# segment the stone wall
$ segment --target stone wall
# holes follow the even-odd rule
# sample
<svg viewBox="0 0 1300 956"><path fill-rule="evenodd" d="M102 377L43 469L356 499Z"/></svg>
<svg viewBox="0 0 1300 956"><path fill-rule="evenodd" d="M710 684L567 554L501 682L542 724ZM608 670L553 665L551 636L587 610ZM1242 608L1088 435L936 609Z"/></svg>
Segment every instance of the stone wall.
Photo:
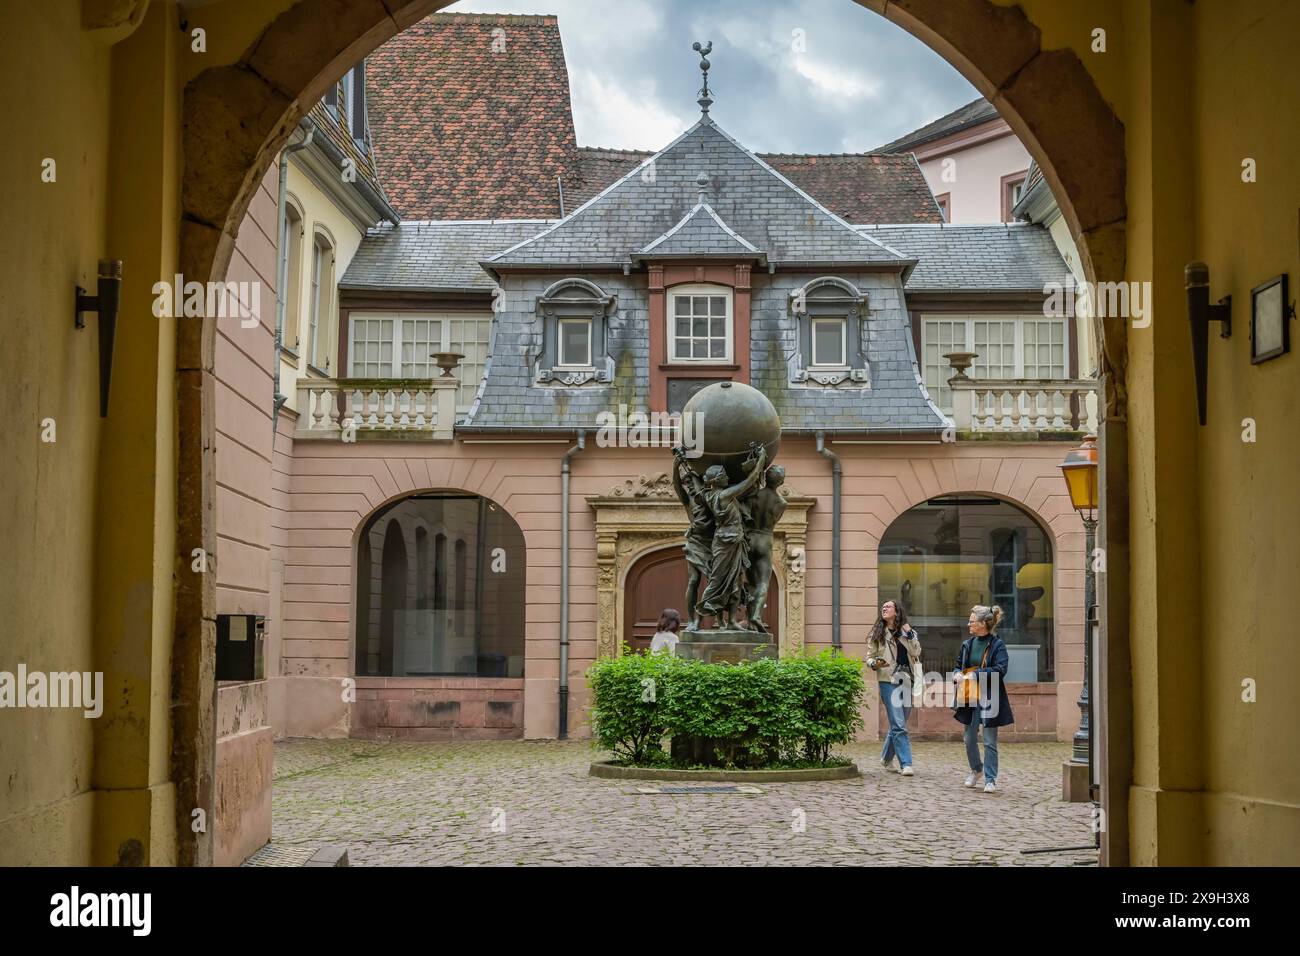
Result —
<svg viewBox="0 0 1300 956"><path fill-rule="evenodd" d="M237 866L271 839L271 796L273 753L273 734L268 719L267 682L250 682L223 682L218 689L216 776L215 784L214 861L217 866Z"/></svg>

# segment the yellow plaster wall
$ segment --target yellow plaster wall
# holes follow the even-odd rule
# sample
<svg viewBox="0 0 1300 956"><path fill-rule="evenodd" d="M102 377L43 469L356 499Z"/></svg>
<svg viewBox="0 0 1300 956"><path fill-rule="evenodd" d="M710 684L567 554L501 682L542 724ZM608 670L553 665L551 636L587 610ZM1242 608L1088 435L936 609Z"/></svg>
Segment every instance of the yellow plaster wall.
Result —
<svg viewBox="0 0 1300 956"><path fill-rule="evenodd" d="M1203 718L1205 864L1297 864L1300 854L1300 756L1294 735L1300 724L1300 702L1290 678L1300 672L1300 649L1295 620L1300 567L1300 503L1296 491L1300 462L1300 329L1291 321L1292 352L1256 366L1250 363L1250 289L1281 272L1289 275L1289 300L1295 301L1300 278L1300 86L1295 67L1295 44L1300 38L1300 5L1276 0L1195 4L1195 81L1188 93L1197 116L1188 163L1194 170L1195 251L1210 267L1211 301L1232 294L1233 336L1224 342L1210 329L1208 424L1197 431L1200 494L1187 518L1200 524L1201 564L1199 581ZM1256 159L1257 182L1242 182L1242 159ZM1243 419L1255 420L1256 442L1242 442ZM1243 702L1243 679L1256 681L1256 702Z"/></svg>
<svg viewBox="0 0 1300 956"><path fill-rule="evenodd" d="M0 536L7 556L0 579L0 670L14 672L20 662L32 670L90 670L93 653L93 582L96 571L96 462L103 428L98 415L97 317L90 315L84 331L73 330L73 286L94 289L97 259L105 253L108 212L110 54L79 29L79 3L5 4L0 8L0 37L24 37L23 43L6 43L0 67L3 88L21 96L21 106L8 111L9 143L0 153L0 202L7 226L0 231L0 329L0 388L7 424L1 429ZM93 723L76 710L0 710L0 863L85 864L91 859ZM57 181L41 182L42 160L55 159ZM56 442L41 442L42 420L54 420Z"/></svg>

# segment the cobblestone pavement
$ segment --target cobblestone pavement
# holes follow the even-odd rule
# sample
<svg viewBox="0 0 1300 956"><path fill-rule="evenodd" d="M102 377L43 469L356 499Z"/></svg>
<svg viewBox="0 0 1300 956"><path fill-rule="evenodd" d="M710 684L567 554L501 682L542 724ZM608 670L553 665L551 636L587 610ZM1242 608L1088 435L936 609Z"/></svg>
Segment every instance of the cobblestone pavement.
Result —
<svg viewBox="0 0 1300 956"><path fill-rule="evenodd" d="M273 842L282 845L346 845L352 865L1092 865L1097 862L1093 850L1022 856L1023 848L1091 845L1090 805L1060 802L1061 762L1069 756L1068 743L1003 744L999 795L964 788L965 760L961 743L914 742L915 777L905 778L880 768L877 743L856 744L844 750L864 772L859 779L811 783L756 784L762 794L641 795L635 787L654 783L588 777L589 762L602 757L587 741L425 743L298 739L276 744L273 798Z"/></svg>

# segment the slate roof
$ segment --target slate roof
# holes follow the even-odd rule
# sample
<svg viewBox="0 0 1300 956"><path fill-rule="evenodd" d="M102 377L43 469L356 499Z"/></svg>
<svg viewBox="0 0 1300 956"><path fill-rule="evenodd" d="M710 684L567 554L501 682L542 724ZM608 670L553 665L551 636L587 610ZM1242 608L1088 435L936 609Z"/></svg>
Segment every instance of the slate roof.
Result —
<svg viewBox="0 0 1300 956"><path fill-rule="evenodd" d="M681 220L667 232L653 240L636 254L636 259L713 256L726 256L733 259L762 258L757 249L728 226L706 202L701 201Z"/></svg>
<svg viewBox="0 0 1300 956"><path fill-rule="evenodd" d="M979 225L893 226L860 227L862 231L919 262L905 282L907 292L1023 292L1042 293L1045 282L1062 282L1070 273L1047 229L1031 222Z"/></svg>
<svg viewBox="0 0 1300 956"><path fill-rule="evenodd" d="M997 118L999 114L994 106L984 98L979 98L879 148L876 152L896 153L909 152L926 143Z"/></svg>
<svg viewBox="0 0 1300 956"><path fill-rule="evenodd" d="M558 218L559 212L557 178L577 165L568 76L556 16L434 14L411 26L376 50L367 60L370 122L379 171L393 206L407 219Z"/></svg>
<svg viewBox="0 0 1300 956"><path fill-rule="evenodd" d="M630 264L632 255L678 223L693 207L699 190L695 180L702 173L709 177L708 194L711 205L735 232L777 265L825 265L880 264L905 269L912 263L880 243L861 234L772 169L705 117L665 148L596 197L536 237L487 259L484 267L604 267Z"/></svg>
<svg viewBox="0 0 1300 956"><path fill-rule="evenodd" d="M372 230L364 237L339 284L340 289L416 291L491 291L495 285L479 264L479 260L535 234L550 226L551 220L490 220L485 221L437 222L406 221L396 226L382 226Z"/></svg>
<svg viewBox="0 0 1300 956"><path fill-rule="evenodd" d="M760 153L756 155L841 218L854 223L938 223L944 220L931 190L915 158L910 153L814 154L783 154ZM649 151L579 147L579 175L565 180L565 199L569 211L586 201L654 155Z"/></svg>

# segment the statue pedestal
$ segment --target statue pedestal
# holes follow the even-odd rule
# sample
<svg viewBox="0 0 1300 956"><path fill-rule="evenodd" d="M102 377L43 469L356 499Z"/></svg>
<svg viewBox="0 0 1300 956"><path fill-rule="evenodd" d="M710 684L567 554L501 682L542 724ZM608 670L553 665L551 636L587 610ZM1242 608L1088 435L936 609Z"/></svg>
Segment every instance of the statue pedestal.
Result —
<svg viewBox="0 0 1300 956"><path fill-rule="evenodd" d="M725 663L736 664L743 661L779 657L778 649L770 634L738 629L701 629L700 631L681 631L675 651L676 657L708 663ZM722 766L729 760L743 759L738 747L741 742L688 735L677 735L672 738L670 748L673 759L681 763L700 766ZM718 753L719 749L732 752L721 760Z"/></svg>
<svg viewBox="0 0 1300 956"><path fill-rule="evenodd" d="M707 663L738 663L742 661L778 657L778 649L770 634L740 629L703 629L696 631L681 631L674 655L680 658L701 661Z"/></svg>

